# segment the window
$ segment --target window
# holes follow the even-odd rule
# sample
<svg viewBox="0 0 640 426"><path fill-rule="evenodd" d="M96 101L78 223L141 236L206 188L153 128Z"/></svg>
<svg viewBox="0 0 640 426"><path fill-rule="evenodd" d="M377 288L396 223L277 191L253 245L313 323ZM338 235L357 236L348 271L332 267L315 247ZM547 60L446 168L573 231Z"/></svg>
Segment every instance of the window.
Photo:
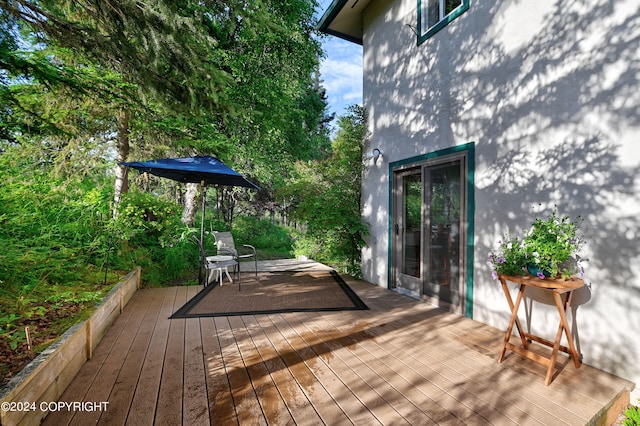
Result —
<svg viewBox="0 0 640 426"><path fill-rule="evenodd" d="M469 8L469 0L418 0L418 27L420 31L418 38L418 44L420 44L437 32Z"/></svg>

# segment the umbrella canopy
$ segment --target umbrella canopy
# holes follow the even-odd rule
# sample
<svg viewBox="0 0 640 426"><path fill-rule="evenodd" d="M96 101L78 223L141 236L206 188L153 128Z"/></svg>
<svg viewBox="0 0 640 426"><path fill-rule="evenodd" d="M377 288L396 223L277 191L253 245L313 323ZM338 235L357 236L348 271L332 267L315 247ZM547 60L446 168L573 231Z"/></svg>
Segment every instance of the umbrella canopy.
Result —
<svg viewBox="0 0 640 426"><path fill-rule="evenodd" d="M196 156L185 158L173 158L154 160L142 162L119 162L120 165L134 168L142 172L147 172L154 175L185 183L199 183L203 185L203 193L205 185L215 184L227 186L238 186L256 189L260 189L258 186L251 182L242 175L229 167L217 158L210 156ZM200 232L200 242L204 244L204 221L205 213L206 195L203 194L202 201L202 214ZM200 259L199 280L202 284L202 268L204 259Z"/></svg>
<svg viewBox="0 0 640 426"><path fill-rule="evenodd" d="M217 158L210 156L195 156L186 158L173 158L154 160L142 162L121 162L120 165L127 166L158 176L185 183L203 183L204 185L217 184L228 186L238 186L258 189L260 188L248 180L242 175L229 167Z"/></svg>

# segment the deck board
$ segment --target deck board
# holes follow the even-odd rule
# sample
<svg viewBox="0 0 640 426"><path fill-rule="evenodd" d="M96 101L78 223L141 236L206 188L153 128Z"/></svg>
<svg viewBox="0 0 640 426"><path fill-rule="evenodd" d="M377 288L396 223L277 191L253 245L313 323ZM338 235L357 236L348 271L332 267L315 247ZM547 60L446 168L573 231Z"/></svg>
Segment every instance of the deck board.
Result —
<svg viewBox="0 0 640 426"><path fill-rule="evenodd" d="M303 362L316 377L318 381L335 402L349 419L353 424L362 424L373 425L380 424L379 420L367 409L365 404L358 397L354 392L354 388L345 386L340 376L337 375L318 354L323 352L318 348L310 345L298 334L300 325L298 324L290 324L283 315L275 317L274 323L278 327L294 349L304 361Z"/></svg>
<svg viewBox="0 0 640 426"><path fill-rule="evenodd" d="M293 423L293 419L272 378L269 370L256 349L255 343L250 336L249 331L242 317L230 317L230 324L234 332L240 353L262 410L265 420L267 424L289 424Z"/></svg>
<svg viewBox="0 0 640 426"><path fill-rule="evenodd" d="M98 402L107 401L111 402L110 397L114 389L117 389L117 382L121 372L126 367L127 355L135 341L136 336L148 309L154 308L151 304L153 300L153 292L145 292L140 295L140 300L136 310L132 310L131 315L126 318L126 322L119 331L118 339L112 347L104 362L99 368L98 372L92 384L88 389L84 397L84 401ZM89 424L97 424L100 418L106 412L98 411L77 411L69 424L73 426L81 426ZM114 404L111 411L116 411L121 409ZM117 317L116 322L123 317Z"/></svg>
<svg viewBox="0 0 640 426"><path fill-rule="evenodd" d="M227 375L230 384L232 396L239 424L256 424L261 425L266 423L258 398L253 387L249 373L243 361L237 341L228 318L216 317L215 322Z"/></svg>
<svg viewBox="0 0 640 426"><path fill-rule="evenodd" d="M237 421L232 395L222 356L222 352L213 318L203 318L201 321L201 328L203 336L203 352L205 357L205 361L207 388L207 394L209 409L209 415L210 419L215 419L222 424L231 424Z"/></svg>
<svg viewBox="0 0 640 426"><path fill-rule="evenodd" d="M131 300L129 307L116 319L92 354L92 358L88 360L65 390L60 399L62 401L89 401L86 395L88 390L92 388L94 383L109 355L119 343L119 338L122 332L126 327L131 316L140 309L140 305L144 301L144 297L136 297ZM59 425L68 425L73 419L75 412L66 410L59 410L48 414L46 418L50 424Z"/></svg>
<svg viewBox="0 0 640 426"><path fill-rule="evenodd" d="M186 323L183 319L182 321L170 321L166 345L162 367L162 372L158 394L158 400L155 409L155 421L164 424L182 424L184 364L184 347L185 327ZM174 308L177 309L185 303L188 299L188 288L184 287L179 287L175 294ZM152 412L147 414L151 416Z"/></svg>
<svg viewBox="0 0 640 426"><path fill-rule="evenodd" d="M151 339L153 333L153 329L160 311L156 307L163 301L163 295L161 291L149 292L148 304L145 308L139 307L140 312L144 309L144 316L141 321L128 352L124 362L109 396L111 407L101 414L98 424L108 425L113 424L123 424L126 420L133 397L144 362Z"/></svg>
<svg viewBox="0 0 640 426"><path fill-rule="evenodd" d="M138 384L132 399L126 424L136 426L152 425L155 417L149 414L155 412L162 373L162 369L170 322L167 318L173 313L177 287L166 290L157 292L163 296L153 328L153 333L139 377Z"/></svg>
<svg viewBox="0 0 640 426"><path fill-rule="evenodd" d="M183 424L195 425L209 425L209 414L207 388L201 324L199 320L192 319L185 321L184 361L183 404ZM197 294L197 288L191 286L187 299L190 299Z"/></svg>
<svg viewBox="0 0 640 426"><path fill-rule="evenodd" d="M209 414L207 388L205 372L205 365L201 333L201 328L200 321L191 319L193 320L186 320L184 360L183 419L183 423L191 425L209 425Z"/></svg>
<svg viewBox="0 0 640 426"><path fill-rule="evenodd" d="M60 399L61 401L108 401L107 412L57 411L44 418L44 425L95 424L126 425L286 425L346 424L381 425L421 424L580 425L588 423L631 384L626 381L586 365L576 370L565 355L558 358L564 366L549 387L544 385L545 368L511 353L501 364L497 362L504 332L393 292L363 282L347 281L371 309L363 311L311 312L207 318L169 319L170 315L198 292L196 286L138 290Z"/></svg>
<svg viewBox="0 0 640 426"><path fill-rule="evenodd" d="M459 417L461 421L468 422L474 416L464 404L465 395L473 395L479 401L486 402L486 393L495 388L493 384L494 377L483 375L485 360L477 360L478 356L449 340L442 337L440 332L424 333L419 325L411 320L399 320L394 332L381 334L381 346L403 350L410 361L402 367L396 367L400 371L415 371L422 377L412 378L413 382L423 383L425 377L429 382L428 386L435 385L439 391L448 394L451 398L435 395L444 408ZM562 424L562 421L544 411L538 410L538 406L532 403L531 398L536 398L537 394L529 394L529 384L522 388L514 388L513 392L518 396L517 401L522 401L527 410L534 410L543 424ZM513 405L498 395L493 395L497 400L490 412L481 413L480 410L486 410L487 405L474 403L479 421L509 423L506 418L498 418L505 407ZM440 327L436 329L441 331L452 327L458 329L470 321L445 312L439 312ZM432 343L427 350L422 351L410 343L425 337ZM508 384L519 386L522 381L513 376ZM520 413L512 410L510 421L518 421ZM480 362L470 368L469 366L475 359ZM477 393L479 387L483 393ZM542 407L547 406L548 400ZM526 380L531 380L530 375ZM437 308L431 308L438 312Z"/></svg>
<svg viewBox="0 0 640 426"><path fill-rule="evenodd" d="M320 420L326 424L347 424L349 421L347 416L342 410L323 385L314 374L313 370L304 361L303 356L296 351L287 338L287 332L282 325L278 326L279 321L278 319L279 315L256 316L258 323L264 328L271 343L286 366L291 373L294 380L298 384L305 394L310 404L314 407L320 418Z"/></svg>
<svg viewBox="0 0 640 426"><path fill-rule="evenodd" d="M369 365L349 348L355 342L344 337L339 333L335 332L331 324L327 322L321 322L315 315L303 314L297 318L296 326L303 330L302 335L308 345L319 349L319 354L327 364L349 387L360 400L382 424L425 424L433 420L423 414L418 407L412 403L409 397L393 386L392 382L397 380L396 375L389 381L380 378L379 371L375 365Z"/></svg>
<svg viewBox="0 0 640 426"><path fill-rule="evenodd" d="M305 394L286 365L283 359L279 355L276 349L271 343L267 334L261 326L254 316L247 316L243 318L247 327L247 331L254 343L256 351L260 356L265 367L269 372L276 388L281 396L286 407L295 424L316 424L320 423L320 418L317 412L313 408Z"/></svg>

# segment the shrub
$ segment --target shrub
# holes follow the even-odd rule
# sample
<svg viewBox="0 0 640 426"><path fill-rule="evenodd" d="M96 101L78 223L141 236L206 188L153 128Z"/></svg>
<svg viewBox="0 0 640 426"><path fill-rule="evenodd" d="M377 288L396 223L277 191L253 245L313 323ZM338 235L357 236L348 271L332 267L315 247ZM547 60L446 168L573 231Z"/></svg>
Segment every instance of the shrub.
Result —
<svg viewBox="0 0 640 426"><path fill-rule="evenodd" d="M116 268L130 269L139 265L143 270L142 278L145 285L156 286L164 282L170 282L189 274L197 268L199 255L197 247L188 237L196 232L194 228L189 228L181 223L181 207L173 202L166 201L152 194L142 193L133 191L123 195L119 206L117 219L113 223L113 232L119 236L119 246L113 261Z"/></svg>
<svg viewBox="0 0 640 426"><path fill-rule="evenodd" d="M626 417L624 421L624 426L640 426L640 408L638 407L632 406L624 412Z"/></svg>
<svg viewBox="0 0 640 426"><path fill-rule="evenodd" d="M247 216L239 216L234 221L232 230L236 244L249 244L255 246L258 252L258 256L262 258L269 257L291 257L293 253L293 241L287 229L273 223L269 220L263 219L262 220Z"/></svg>

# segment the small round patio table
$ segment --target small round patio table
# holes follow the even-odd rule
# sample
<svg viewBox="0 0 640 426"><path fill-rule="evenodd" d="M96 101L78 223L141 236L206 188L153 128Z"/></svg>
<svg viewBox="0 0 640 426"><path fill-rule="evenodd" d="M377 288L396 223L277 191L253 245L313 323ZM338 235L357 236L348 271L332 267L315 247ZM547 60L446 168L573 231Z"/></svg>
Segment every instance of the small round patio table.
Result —
<svg viewBox="0 0 640 426"><path fill-rule="evenodd" d="M228 270L228 267L237 265L237 261L232 256L220 255L215 255L213 256L207 256L206 258L207 262L211 263L212 265L211 269L217 271L217 277L219 280L219 284L221 287L223 281L222 277L223 269L230 282L233 282Z"/></svg>

